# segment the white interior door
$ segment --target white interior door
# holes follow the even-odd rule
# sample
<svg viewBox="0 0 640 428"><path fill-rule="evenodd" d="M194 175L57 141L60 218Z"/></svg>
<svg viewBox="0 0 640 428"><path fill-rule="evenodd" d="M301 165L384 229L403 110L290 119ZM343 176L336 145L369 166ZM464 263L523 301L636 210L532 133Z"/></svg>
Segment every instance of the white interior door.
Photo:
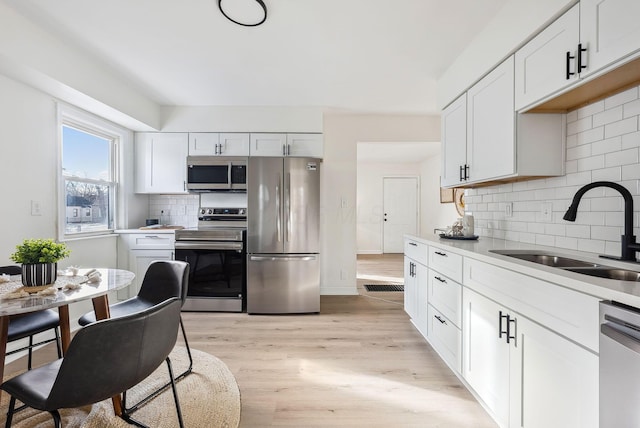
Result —
<svg viewBox="0 0 640 428"><path fill-rule="evenodd" d="M401 253L404 251L403 244L403 234L417 234L418 202L418 177L384 177L383 182L383 253Z"/></svg>

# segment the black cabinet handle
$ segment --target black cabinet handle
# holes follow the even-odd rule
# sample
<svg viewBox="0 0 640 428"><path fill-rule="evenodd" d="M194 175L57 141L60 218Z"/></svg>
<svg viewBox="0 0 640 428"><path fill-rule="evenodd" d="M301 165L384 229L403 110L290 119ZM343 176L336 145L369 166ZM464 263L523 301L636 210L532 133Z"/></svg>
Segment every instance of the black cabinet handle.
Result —
<svg viewBox="0 0 640 428"><path fill-rule="evenodd" d="M578 54L577 52L578 57L577 72L580 73L583 69L587 68L587 64L583 62L583 57L582 53L587 51L587 49L582 47L582 46L581 42L578 46Z"/></svg>
<svg viewBox="0 0 640 428"><path fill-rule="evenodd" d="M460 165L459 170L459 181L463 181L464 179L463 175L464 169L463 165Z"/></svg>
<svg viewBox="0 0 640 428"><path fill-rule="evenodd" d="M464 169L464 178L465 180L469 180L469 165L467 164L465 164Z"/></svg>
<svg viewBox="0 0 640 428"><path fill-rule="evenodd" d="M414 246L418 247L417 246L417 244L413 242L409 242L409 245Z"/></svg>
<svg viewBox="0 0 640 428"><path fill-rule="evenodd" d="M573 56L572 57L571 52L567 51L566 54L566 80L569 80L571 76L575 74L575 72L571 72L570 70L570 66L571 60L575 58L575 56Z"/></svg>
<svg viewBox="0 0 640 428"><path fill-rule="evenodd" d="M507 343L510 343L510 339L514 341L514 346L518 347L517 346L516 337L517 339L517 320L516 318L512 318L509 316L507 316L507 331L508 329L507 338ZM513 322L513 335L511 330L512 330L511 326Z"/></svg>
<svg viewBox="0 0 640 428"><path fill-rule="evenodd" d="M447 281L438 276L435 276L434 279L435 279L442 283L446 283Z"/></svg>
<svg viewBox="0 0 640 428"><path fill-rule="evenodd" d="M509 330L509 325L508 320L509 322L509 316L507 315L503 315L502 311L499 311L499 338L503 338L502 337L503 334L507 335L507 340L508 342ZM503 319L507 319L507 324L506 329L503 330L503 326L502 323Z"/></svg>
<svg viewBox="0 0 640 428"><path fill-rule="evenodd" d="M436 251L435 250L435 254L442 256L447 257L447 254L442 252Z"/></svg>
<svg viewBox="0 0 640 428"><path fill-rule="evenodd" d="M442 324L446 324L446 321L441 318L440 316L436 315L433 316Z"/></svg>

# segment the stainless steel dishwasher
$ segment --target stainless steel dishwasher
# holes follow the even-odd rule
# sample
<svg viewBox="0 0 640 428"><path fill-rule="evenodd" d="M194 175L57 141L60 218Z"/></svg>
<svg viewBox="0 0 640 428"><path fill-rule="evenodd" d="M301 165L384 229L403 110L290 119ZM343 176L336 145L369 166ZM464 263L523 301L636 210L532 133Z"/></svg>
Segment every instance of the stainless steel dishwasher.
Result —
<svg viewBox="0 0 640 428"><path fill-rule="evenodd" d="M640 309L615 302L603 301L600 305L600 399L600 428L635 428L640 427L640 363Z"/></svg>

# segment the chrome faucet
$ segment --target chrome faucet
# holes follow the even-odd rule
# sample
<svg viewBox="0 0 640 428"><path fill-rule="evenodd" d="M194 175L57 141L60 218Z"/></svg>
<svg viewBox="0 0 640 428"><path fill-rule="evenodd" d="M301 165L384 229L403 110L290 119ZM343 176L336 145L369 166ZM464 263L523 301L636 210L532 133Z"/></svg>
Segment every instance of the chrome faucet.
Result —
<svg viewBox="0 0 640 428"><path fill-rule="evenodd" d="M589 190L598 187L607 187L618 191L623 196L625 204L624 213L624 235L621 236L621 255L619 258L605 255L601 255L600 257L637 262L635 253L640 250L640 244L636 243L636 238L633 234L633 198L630 192L626 188L619 184L607 181L598 181L586 185L579 189L575 195L569 208L563 217L564 220L575 222L578 206L583 195Z"/></svg>

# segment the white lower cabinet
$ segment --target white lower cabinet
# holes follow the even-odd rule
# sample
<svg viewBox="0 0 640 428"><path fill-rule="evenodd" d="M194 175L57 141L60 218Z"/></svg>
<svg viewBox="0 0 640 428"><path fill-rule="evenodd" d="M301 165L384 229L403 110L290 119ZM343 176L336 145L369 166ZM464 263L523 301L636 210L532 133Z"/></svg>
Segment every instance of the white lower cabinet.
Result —
<svg viewBox="0 0 640 428"><path fill-rule="evenodd" d="M175 255L174 247L175 243L175 237L174 233L147 233L136 232L132 233L121 233L118 243L118 268L129 270L135 274L135 278L131 285L125 289L119 290L117 295L119 300L124 300L137 295L141 286L145 274L151 262L158 260L173 260Z"/></svg>
<svg viewBox="0 0 640 428"><path fill-rule="evenodd" d="M537 428L597 428L599 418L598 403L599 380L599 363L598 356L587 350L522 316L517 316L517 337L514 346L510 348L510 427Z"/></svg>
<svg viewBox="0 0 640 428"><path fill-rule="evenodd" d="M428 304L427 329L428 340L443 359L455 372L460 373L461 369L461 330L450 320L443 314L436 309L430 304Z"/></svg>
<svg viewBox="0 0 640 428"><path fill-rule="evenodd" d="M463 376L483 402L501 427L546 428L596 428L598 424L598 359L597 355L499 304L465 287L463 293Z"/></svg>
<svg viewBox="0 0 640 428"><path fill-rule="evenodd" d="M427 283L428 269L424 265L409 257L405 257L404 266L404 276L405 280L404 291L404 303L405 311L411 318L414 324L422 334L426 336L427 328Z"/></svg>

